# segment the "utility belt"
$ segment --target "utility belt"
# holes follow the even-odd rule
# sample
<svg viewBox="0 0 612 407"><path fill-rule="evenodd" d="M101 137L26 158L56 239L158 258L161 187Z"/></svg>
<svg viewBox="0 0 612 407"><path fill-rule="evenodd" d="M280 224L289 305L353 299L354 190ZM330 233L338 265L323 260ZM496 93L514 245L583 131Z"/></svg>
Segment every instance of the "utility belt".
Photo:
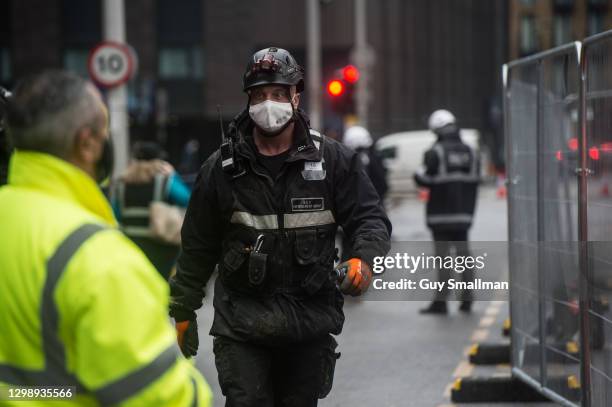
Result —
<svg viewBox="0 0 612 407"><path fill-rule="evenodd" d="M327 225L321 227L290 230L264 231L238 231L235 238L226 243L219 267L220 278L228 288L246 294L257 296L266 296L281 292L308 295L312 295L325 286L333 284L333 265L336 254L334 243L336 225Z"/></svg>

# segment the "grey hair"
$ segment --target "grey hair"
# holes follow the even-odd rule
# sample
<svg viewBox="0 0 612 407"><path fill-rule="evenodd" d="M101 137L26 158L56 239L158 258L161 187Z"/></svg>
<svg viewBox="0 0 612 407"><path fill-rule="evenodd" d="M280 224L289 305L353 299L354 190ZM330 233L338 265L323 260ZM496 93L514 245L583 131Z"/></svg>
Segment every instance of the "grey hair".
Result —
<svg viewBox="0 0 612 407"><path fill-rule="evenodd" d="M92 86L89 82L75 74L59 70L48 70L20 81L14 92L7 109L7 132L11 145L17 149L38 151L48 153L64 159L68 158L73 150L76 133L81 127L90 126L97 128L100 124L100 116L98 102L92 90Z"/></svg>

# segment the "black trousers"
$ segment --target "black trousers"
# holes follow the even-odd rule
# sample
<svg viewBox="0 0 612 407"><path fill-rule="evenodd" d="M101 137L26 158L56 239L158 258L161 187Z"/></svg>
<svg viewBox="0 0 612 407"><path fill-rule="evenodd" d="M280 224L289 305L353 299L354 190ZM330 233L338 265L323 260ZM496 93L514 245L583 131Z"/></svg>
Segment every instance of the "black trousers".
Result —
<svg viewBox="0 0 612 407"><path fill-rule="evenodd" d="M451 255L468 256L470 255L468 243L468 229L438 230L433 229L432 232L435 243L435 248L436 256L443 256ZM441 268L438 271L439 281L446 281L454 274L453 279L457 276L451 269ZM447 301L449 292L446 284L444 289L436 293L435 301ZM474 280L474 270L470 269L461 273L462 281L469 282ZM462 290L458 299L464 301L471 301L473 297L470 290Z"/></svg>
<svg viewBox="0 0 612 407"><path fill-rule="evenodd" d="M241 342L225 337L214 337L213 348L220 386L226 398L226 407L316 407L320 398L324 398L331 389L336 358L340 355L334 352L337 344L332 335L319 340L307 343L300 343L279 347L268 347L245 342Z"/></svg>

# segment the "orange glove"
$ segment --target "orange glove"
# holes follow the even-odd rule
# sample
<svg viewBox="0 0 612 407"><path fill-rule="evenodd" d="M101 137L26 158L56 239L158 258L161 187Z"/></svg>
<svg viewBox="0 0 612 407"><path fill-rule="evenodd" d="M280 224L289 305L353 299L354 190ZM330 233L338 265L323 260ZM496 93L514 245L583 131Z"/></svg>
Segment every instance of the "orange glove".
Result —
<svg viewBox="0 0 612 407"><path fill-rule="evenodd" d="M338 277L339 287L341 292L353 296L358 296L365 292L371 283L372 277L372 271L368 264L357 258L352 258L347 261L338 265L336 269Z"/></svg>
<svg viewBox="0 0 612 407"><path fill-rule="evenodd" d="M197 318L194 311L186 309L176 302L171 298L170 305L170 315L175 321L175 326L177 334L177 341L184 356L188 358L196 355L199 342L198 333Z"/></svg>
<svg viewBox="0 0 612 407"><path fill-rule="evenodd" d="M199 342L198 335L197 324L196 320L184 320L186 321L175 322L175 326L177 333L177 340L180 348L185 357L195 356L197 352Z"/></svg>

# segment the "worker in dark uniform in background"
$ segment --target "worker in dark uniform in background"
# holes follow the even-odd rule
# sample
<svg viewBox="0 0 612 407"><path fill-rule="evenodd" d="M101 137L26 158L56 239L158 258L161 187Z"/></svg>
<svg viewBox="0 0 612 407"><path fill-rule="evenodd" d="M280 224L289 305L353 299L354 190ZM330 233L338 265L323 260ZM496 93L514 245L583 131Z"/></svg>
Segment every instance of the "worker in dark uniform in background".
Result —
<svg viewBox="0 0 612 407"><path fill-rule="evenodd" d="M359 126L351 126L344 132L343 142L346 146L357 152L365 168L367 173L376 189L382 201L384 201L388 188L386 177L386 170L380 157L373 146L374 142L370 133L365 127Z"/></svg>
<svg viewBox="0 0 612 407"><path fill-rule="evenodd" d="M453 114L446 110L437 110L429 117L429 129L437 135L437 140L424 155L424 165L415 175L414 179L419 186L429 188L430 192L426 210L427 226L431 229L436 246L436 255L445 256L449 254L468 255L468 231L471 226L475 208L479 178L479 161L477 152L461 140L459 129ZM444 314L448 313L446 301L448 296L448 290L438 291L435 300L420 312L426 314ZM472 304L470 291L462 291L460 311L470 312ZM450 278L451 270L442 268L439 271L439 281L445 281ZM473 281L473 270L466 270L463 274L464 281Z"/></svg>
<svg viewBox="0 0 612 407"><path fill-rule="evenodd" d="M182 232L182 251L178 261L177 274L171 281L172 302L171 314L177 322L179 343L186 354L195 355L198 344L195 310L201 307L204 287L218 262L219 276L216 281L214 298L215 318L210 332L214 337L214 350L221 388L227 399L226 406L285 406L290 407L313 406L330 392L337 355L334 335L340 334L344 321L342 294L360 295L370 285L373 257L385 255L389 248L391 226L377 193L355 152L309 128L308 118L298 109L300 93L304 90L303 70L285 49L267 48L255 53L248 64L243 79L243 90L248 94L248 107L232 121L222 147L207 160L200 171L187 212ZM347 273L338 278L333 267L335 256L334 237L339 224L351 239L350 261L343 266Z"/></svg>

